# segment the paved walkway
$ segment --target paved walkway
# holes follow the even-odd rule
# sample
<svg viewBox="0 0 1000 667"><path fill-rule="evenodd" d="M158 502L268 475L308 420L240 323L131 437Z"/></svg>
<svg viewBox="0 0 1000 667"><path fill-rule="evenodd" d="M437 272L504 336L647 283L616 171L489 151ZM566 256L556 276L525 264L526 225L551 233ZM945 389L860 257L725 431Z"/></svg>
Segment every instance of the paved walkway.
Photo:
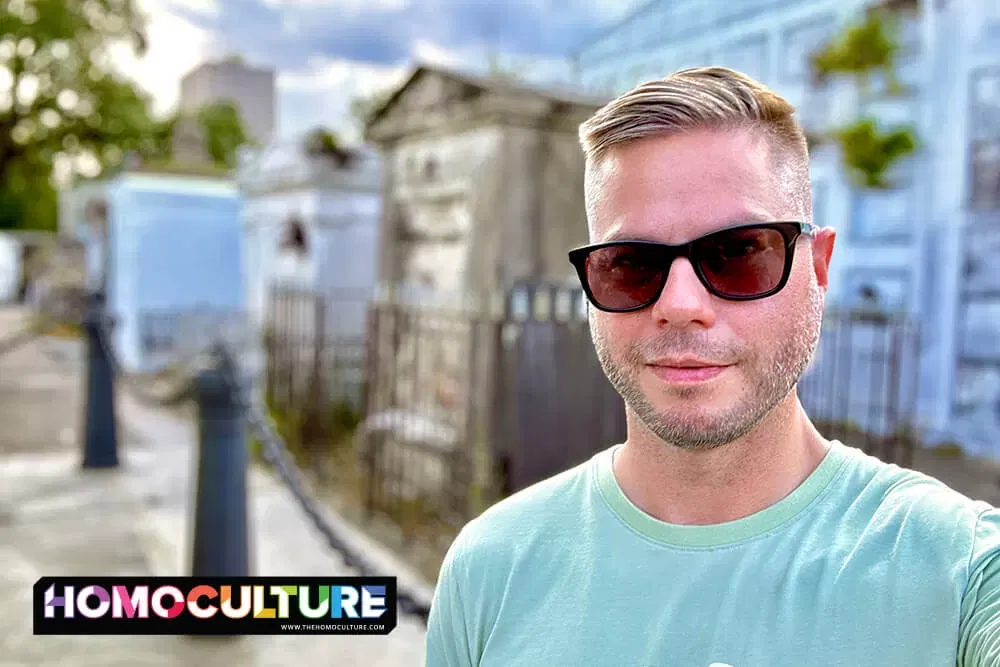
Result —
<svg viewBox="0 0 1000 667"><path fill-rule="evenodd" d="M402 615L396 629L387 637L301 636L248 637L232 640L168 637L36 637L31 634L31 586L41 575L186 575L189 552L188 519L193 491L194 424L184 412L148 407L122 393L118 400L123 466L115 471L87 472L80 470L77 435L82 389L79 360L55 358L46 342L38 340L0 359L0 667L34 667L44 665L64 667L211 667L222 664L244 667L333 665L403 667L423 665L424 630L420 622ZM255 575L350 575L335 554L327 549L285 488L267 473L255 469L250 479L252 556ZM338 520L351 539L404 585L419 586L425 599L432 590L386 552ZM0 308L0 340L17 329L24 315Z"/></svg>

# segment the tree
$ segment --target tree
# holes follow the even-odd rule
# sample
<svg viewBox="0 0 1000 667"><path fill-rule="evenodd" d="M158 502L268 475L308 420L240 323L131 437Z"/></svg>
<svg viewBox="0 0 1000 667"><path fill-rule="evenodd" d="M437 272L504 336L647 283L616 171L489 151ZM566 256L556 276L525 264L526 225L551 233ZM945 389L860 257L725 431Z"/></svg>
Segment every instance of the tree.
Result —
<svg viewBox="0 0 1000 667"><path fill-rule="evenodd" d="M206 106L199 110L196 117L203 133L206 152L216 166L232 169L236 167L239 148L251 143L244 121L236 105L229 102L218 102Z"/></svg>
<svg viewBox="0 0 1000 667"><path fill-rule="evenodd" d="M169 162L173 155L173 142L174 134L180 118L179 114L174 113L162 118L151 120L147 144L140 156L147 162Z"/></svg>
<svg viewBox="0 0 1000 667"><path fill-rule="evenodd" d="M50 180L51 165L45 163L33 155L29 155L10 162L0 184L0 229L34 228L51 230L55 228L57 217L57 193Z"/></svg>
<svg viewBox="0 0 1000 667"><path fill-rule="evenodd" d="M895 21L890 11L883 9L868 12L864 19L850 26L815 52L812 57L812 67L815 83L824 83L832 78L846 76L854 80L862 95L869 95L872 76L881 75L886 83L886 94L895 95L902 91L895 74L895 60L899 50ZM919 143L915 128L909 124L885 129L876 117L865 116L823 135L810 137L812 143L830 138L838 143L848 175L857 187L883 189L893 186L887 175L898 162L917 150Z"/></svg>
<svg viewBox="0 0 1000 667"><path fill-rule="evenodd" d="M168 171L203 172L216 174L228 172L237 166L240 147L256 144L250 136L242 115L234 102L222 101L206 105L195 112L176 112L162 119L155 119L150 122L146 138L146 147L138 153L142 163L149 167ZM188 130L192 127L196 128L200 142L199 149L208 160L208 164L190 164L186 156L175 155L175 142L178 132Z"/></svg>
<svg viewBox="0 0 1000 667"><path fill-rule="evenodd" d="M119 163L128 151L147 152L155 150L147 97L109 66L109 52L114 44L127 43L139 54L145 51L144 22L133 0L19 0L0 3L0 157L0 226L25 226L52 230L56 222L56 197L50 179L54 163L63 161L78 168L82 157L90 157L101 167Z"/></svg>
<svg viewBox="0 0 1000 667"><path fill-rule="evenodd" d="M310 155L321 157L331 160L339 167L347 166L354 156L353 152L342 146L336 134L324 127L317 127L307 134L305 141L305 150Z"/></svg>

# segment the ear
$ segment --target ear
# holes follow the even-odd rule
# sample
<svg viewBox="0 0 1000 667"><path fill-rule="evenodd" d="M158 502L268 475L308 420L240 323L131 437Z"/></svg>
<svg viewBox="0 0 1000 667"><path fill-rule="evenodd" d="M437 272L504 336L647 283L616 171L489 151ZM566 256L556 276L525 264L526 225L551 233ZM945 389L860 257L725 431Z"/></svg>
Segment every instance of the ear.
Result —
<svg viewBox="0 0 1000 667"><path fill-rule="evenodd" d="M835 243L836 231L830 227L826 227L819 231L813 242L812 251L813 270L815 271L817 282L821 289L826 290L828 286L829 278L829 268Z"/></svg>

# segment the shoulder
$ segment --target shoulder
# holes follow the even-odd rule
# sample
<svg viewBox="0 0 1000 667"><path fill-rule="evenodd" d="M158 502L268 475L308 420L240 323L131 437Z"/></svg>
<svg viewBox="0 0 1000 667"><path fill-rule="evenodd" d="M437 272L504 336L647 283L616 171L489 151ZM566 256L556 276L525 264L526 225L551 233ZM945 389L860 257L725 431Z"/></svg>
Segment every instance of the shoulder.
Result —
<svg viewBox="0 0 1000 667"><path fill-rule="evenodd" d="M462 548L471 549L509 544L510 540L515 538L522 539L541 534L560 531L565 525L566 520L579 514L593 490L593 468L599 454L571 468L516 492L493 505L465 526L458 541Z"/></svg>
<svg viewBox="0 0 1000 667"><path fill-rule="evenodd" d="M902 539L922 542L929 557L937 555L950 560L968 559L985 541L1000 547L1000 541L993 536L1000 512L987 502L970 498L935 478L921 472L879 460L849 447L847 473L852 496L847 510L865 518L866 530L873 533L887 533Z"/></svg>
<svg viewBox="0 0 1000 667"><path fill-rule="evenodd" d="M571 468L516 492L493 505L464 526L450 547L447 558L452 568L461 571L475 570L474 579L490 571L503 572L532 552L561 541L577 527L581 516L592 503L592 494L596 493L593 477L596 460L603 452Z"/></svg>
<svg viewBox="0 0 1000 667"><path fill-rule="evenodd" d="M492 506L463 527L445 554L438 577L430 625L436 634L444 624L464 624L473 656L481 647L500 612L500 608L514 580L538 569L539 563L553 562L553 553L564 553L583 513L592 502L590 494L595 493L592 470L599 454L585 462L515 493Z"/></svg>

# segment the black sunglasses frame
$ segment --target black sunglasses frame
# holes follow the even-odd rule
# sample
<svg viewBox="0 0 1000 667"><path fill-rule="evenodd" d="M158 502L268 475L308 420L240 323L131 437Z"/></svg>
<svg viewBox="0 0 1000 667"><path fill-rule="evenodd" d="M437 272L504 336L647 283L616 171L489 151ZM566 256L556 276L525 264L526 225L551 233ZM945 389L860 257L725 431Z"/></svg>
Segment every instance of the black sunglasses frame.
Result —
<svg viewBox="0 0 1000 667"><path fill-rule="evenodd" d="M617 240L583 246L571 250L568 254L570 262L575 268L587 299L597 309L605 312L620 313L639 311L651 306L658 301L669 277L669 271L675 259L682 257L688 259L701 283L710 294L729 301L751 301L766 298L779 292L786 286L793 266L796 241L803 236L814 238L821 228L812 223L793 221L775 221L738 224L719 229L682 244L668 244L645 240ZM705 276L694 254L695 246L714 236L742 229L773 229L781 234L785 242L786 253L782 275L775 287L763 293L746 296L725 294L713 287ZM618 309L603 306L596 300L586 275L586 259L593 251L608 247L630 247L652 247L663 249L666 266L661 284L650 299L636 306Z"/></svg>

